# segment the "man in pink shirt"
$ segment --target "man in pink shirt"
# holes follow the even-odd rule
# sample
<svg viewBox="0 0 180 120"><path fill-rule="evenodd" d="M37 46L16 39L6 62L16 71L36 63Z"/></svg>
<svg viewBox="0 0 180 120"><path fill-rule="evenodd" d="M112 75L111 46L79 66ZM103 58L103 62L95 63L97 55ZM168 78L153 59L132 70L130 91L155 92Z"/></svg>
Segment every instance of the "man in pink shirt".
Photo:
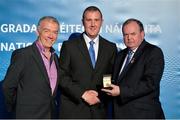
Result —
<svg viewBox="0 0 180 120"><path fill-rule="evenodd" d="M4 79L3 85L3 89L8 111L15 112L15 118L25 118L23 119L35 118L37 119L42 118L46 119L55 117L55 97L57 85L58 73L59 68L58 65L58 58L52 46L56 41L58 36L59 28L59 23L57 19L51 16L44 16L39 20L37 30L37 39L31 46L24 48L16 50L12 53L11 62Z"/></svg>

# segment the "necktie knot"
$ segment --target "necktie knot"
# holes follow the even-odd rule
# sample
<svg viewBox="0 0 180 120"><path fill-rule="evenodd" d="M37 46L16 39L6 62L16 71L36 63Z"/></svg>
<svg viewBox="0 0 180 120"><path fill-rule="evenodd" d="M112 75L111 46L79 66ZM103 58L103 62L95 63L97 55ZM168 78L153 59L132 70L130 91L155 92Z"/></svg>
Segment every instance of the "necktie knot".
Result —
<svg viewBox="0 0 180 120"><path fill-rule="evenodd" d="M90 45L94 45L95 43L92 39L89 43Z"/></svg>
<svg viewBox="0 0 180 120"><path fill-rule="evenodd" d="M128 55L127 59L127 63L128 65L130 61L133 54L133 51L132 50L128 50Z"/></svg>
<svg viewBox="0 0 180 120"><path fill-rule="evenodd" d="M130 56L131 57L133 53L133 51L131 50L128 51L128 56Z"/></svg>
<svg viewBox="0 0 180 120"><path fill-rule="evenodd" d="M131 58L133 54L133 51L132 50L128 50L128 54L127 57L124 68L123 69L123 70L127 67L130 62Z"/></svg>

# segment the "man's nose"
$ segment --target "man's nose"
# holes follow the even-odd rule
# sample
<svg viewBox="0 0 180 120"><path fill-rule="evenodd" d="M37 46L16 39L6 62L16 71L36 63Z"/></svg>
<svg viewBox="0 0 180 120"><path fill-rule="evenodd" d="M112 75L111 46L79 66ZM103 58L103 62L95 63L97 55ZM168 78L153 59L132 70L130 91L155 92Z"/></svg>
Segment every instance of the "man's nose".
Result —
<svg viewBox="0 0 180 120"><path fill-rule="evenodd" d="M95 21L91 21L91 26L95 26Z"/></svg>
<svg viewBox="0 0 180 120"><path fill-rule="evenodd" d="M51 31L48 35L48 36L51 40L53 37L53 33Z"/></svg>

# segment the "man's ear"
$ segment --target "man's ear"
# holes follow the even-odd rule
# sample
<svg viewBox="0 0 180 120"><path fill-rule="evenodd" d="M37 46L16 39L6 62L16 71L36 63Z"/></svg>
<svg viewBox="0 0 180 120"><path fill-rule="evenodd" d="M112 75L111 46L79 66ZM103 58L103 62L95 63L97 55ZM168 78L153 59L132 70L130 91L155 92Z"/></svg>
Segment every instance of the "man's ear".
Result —
<svg viewBox="0 0 180 120"><path fill-rule="evenodd" d="M145 34L145 32L143 31L141 31L141 36L144 40Z"/></svg>
<svg viewBox="0 0 180 120"><path fill-rule="evenodd" d="M39 35L39 31L37 29L35 32L38 37Z"/></svg>
<svg viewBox="0 0 180 120"><path fill-rule="evenodd" d="M83 25L84 27L84 19L81 20Z"/></svg>
<svg viewBox="0 0 180 120"><path fill-rule="evenodd" d="M39 25L36 30L36 35L39 36L40 32L39 33L40 30Z"/></svg>
<svg viewBox="0 0 180 120"><path fill-rule="evenodd" d="M101 27L104 21L104 19L102 19L102 20Z"/></svg>

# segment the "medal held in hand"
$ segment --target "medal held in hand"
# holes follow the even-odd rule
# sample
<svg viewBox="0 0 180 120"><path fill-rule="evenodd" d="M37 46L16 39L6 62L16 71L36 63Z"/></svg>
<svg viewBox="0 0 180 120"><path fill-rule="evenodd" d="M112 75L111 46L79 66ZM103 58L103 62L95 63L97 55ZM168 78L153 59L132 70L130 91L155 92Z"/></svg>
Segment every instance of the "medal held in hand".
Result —
<svg viewBox="0 0 180 120"><path fill-rule="evenodd" d="M111 75L109 74L107 75L103 75L103 88L108 89L113 89L110 87L111 83Z"/></svg>

